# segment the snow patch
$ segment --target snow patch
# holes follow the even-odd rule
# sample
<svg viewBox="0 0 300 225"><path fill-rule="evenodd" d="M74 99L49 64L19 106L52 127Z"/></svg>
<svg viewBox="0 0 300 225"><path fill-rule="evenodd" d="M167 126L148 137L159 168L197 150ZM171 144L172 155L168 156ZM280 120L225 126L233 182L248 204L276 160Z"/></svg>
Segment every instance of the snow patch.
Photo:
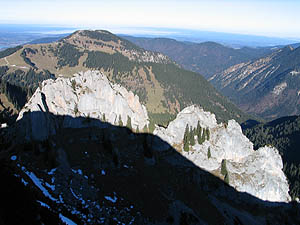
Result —
<svg viewBox="0 0 300 225"><path fill-rule="evenodd" d="M70 219L66 217L61 214L59 214L59 217L65 224L70 225L78 225Z"/></svg>
<svg viewBox="0 0 300 225"><path fill-rule="evenodd" d="M104 175L106 174L104 169L103 171L102 169L101 174Z"/></svg>
<svg viewBox="0 0 300 225"><path fill-rule="evenodd" d="M24 166L23 168L22 166L22 169L32 181L43 193L45 196L49 198L53 201L57 201L57 199L53 198L46 188L43 186L41 180L38 178L37 177L33 172L26 171Z"/></svg>
<svg viewBox="0 0 300 225"><path fill-rule="evenodd" d="M53 191L55 191L55 185L50 185L50 184L46 182L45 185Z"/></svg>
<svg viewBox="0 0 300 225"><path fill-rule="evenodd" d="M81 169L76 170L72 169L73 173L81 175L83 174Z"/></svg>
<svg viewBox="0 0 300 225"><path fill-rule="evenodd" d="M23 178L21 180L24 185L27 186L28 185L28 181L27 183Z"/></svg>
<svg viewBox="0 0 300 225"><path fill-rule="evenodd" d="M53 175L57 168L56 168L52 169L52 170L48 172L48 175Z"/></svg>
<svg viewBox="0 0 300 225"><path fill-rule="evenodd" d="M12 155L10 159L13 161L15 161L17 158L17 156L13 155L13 157Z"/></svg>
<svg viewBox="0 0 300 225"><path fill-rule="evenodd" d="M117 199L117 198L115 195L113 198L109 196L104 196L105 199L112 202L112 203L116 203Z"/></svg>
<svg viewBox="0 0 300 225"><path fill-rule="evenodd" d="M40 202L40 205L49 209L51 209L50 206L45 203L38 200L37 201L39 204Z"/></svg>

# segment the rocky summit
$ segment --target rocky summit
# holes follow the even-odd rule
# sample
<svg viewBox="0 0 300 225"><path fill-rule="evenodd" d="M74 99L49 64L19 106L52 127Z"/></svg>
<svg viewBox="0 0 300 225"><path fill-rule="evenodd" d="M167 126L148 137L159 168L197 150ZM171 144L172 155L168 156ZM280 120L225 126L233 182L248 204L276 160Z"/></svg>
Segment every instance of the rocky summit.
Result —
<svg viewBox="0 0 300 225"><path fill-rule="evenodd" d="M171 122L167 128L159 127L155 129L154 133L170 144L175 147L179 145L178 149L186 158L190 160L198 166L218 176L222 179L227 176L228 183L237 190L242 192L246 192L264 200L273 201L278 201L287 202L291 200L289 193L289 186L283 171L283 165L281 157L278 152L278 150L271 146L267 146L260 148L256 151L253 150L253 144L243 135L242 130L239 124L232 119L226 124L221 123L217 124L214 114L207 112L196 106L190 106L180 112L175 120ZM197 140L194 141L195 145L190 145L188 151L184 151L182 144L184 140L186 126L192 129L197 129L197 124L204 129L209 130L209 135L203 143L199 144ZM192 139L198 139L197 135L193 132ZM226 166L226 172L222 171L222 163L224 169Z"/></svg>
<svg viewBox="0 0 300 225"><path fill-rule="evenodd" d="M45 140L51 135L56 134L56 127L73 128L77 128L98 125L92 124L88 120L97 119L117 125L126 124L130 118L132 128L136 129L138 128L142 129L148 126L149 122L147 111L144 105L139 102L139 97L128 91L124 88L117 84L112 84L105 75L97 71L88 71L83 73L79 73L70 78L59 78L56 80L48 80L44 81L21 111L17 120L20 120L25 117L27 112L31 112L26 121L29 125L25 126L27 138L34 140ZM67 116L71 116L61 121L52 121L48 114ZM74 120L75 116L83 118L82 120ZM45 114L33 113L32 112L45 112Z"/></svg>

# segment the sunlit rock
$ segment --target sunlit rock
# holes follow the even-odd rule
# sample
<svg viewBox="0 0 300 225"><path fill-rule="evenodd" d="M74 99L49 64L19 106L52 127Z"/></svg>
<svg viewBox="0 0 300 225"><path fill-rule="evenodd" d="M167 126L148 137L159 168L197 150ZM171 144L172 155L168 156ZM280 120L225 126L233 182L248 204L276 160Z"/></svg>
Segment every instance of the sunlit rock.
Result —
<svg viewBox="0 0 300 225"><path fill-rule="evenodd" d="M214 114L207 112L196 106L191 106L184 109L177 115L176 119L171 122L166 129L162 127L156 127L154 133L173 146L181 145L181 149L179 149L184 156L200 167L224 179L224 174L221 174L221 165L223 160L226 160L226 167L229 185L242 192L246 192L255 196L263 200L283 202L289 202L291 199L288 193L289 189L288 183L283 171L283 165L281 157L278 152L274 147L267 146L254 151L252 143L243 135L242 130L239 124L233 120L229 120L227 124L217 124ZM190 147L188 152L183 150L183 141L185 129L187 125L193 128L197 127L198 121L202 128L209 128L210 134L209 139L204 141L200 146L196 139L195 145ZM197 139L197 134L194 138Z"/></svg>

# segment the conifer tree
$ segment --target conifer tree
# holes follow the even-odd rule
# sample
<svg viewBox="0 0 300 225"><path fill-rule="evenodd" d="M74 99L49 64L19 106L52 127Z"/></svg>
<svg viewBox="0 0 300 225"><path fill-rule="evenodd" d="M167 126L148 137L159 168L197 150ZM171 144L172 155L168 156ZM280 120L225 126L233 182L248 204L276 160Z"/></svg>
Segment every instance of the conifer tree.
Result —
<svg viewBox="0 0 300 225"><path fill-rule="evenodd" d="M130 116L127 116L127 120L126 127L130 129L131 130L132 129L131 120Z"/></svg>
<svg viewBox="0 0 300 225"><path fill-rule="evenodd" d="M204 143L202 141L202 129L198 120L197 131L197 135L198 143L200 144Z"/></svg>
<svg viewBox="0 0 300 225"><path fill-rule="evenodd" d="M123 124L122 119L120 114L119 117L119 123L118 121L119 125L119 126L123 126Z"/></svg>
<svg viewBox="0 0 300 225"><path fill-rule="evenodd" d="M211 158L211 154L210 147L208 149L207 155L208 159Z"/></svg>
<svg viewBox="0 0 300 225"><path fill-rule="evenodd" d="M195 139L194 138L195 134L195 130L191 127L190 126L189 140L189 142L191 146L195 145Z"/></svg>
<svg viewBox="0 0 300 225"><path fill-rule="evenodd" d="M184 135L183 143L184 145L184 151L189 151L189 139L188 141L189 135L189 127L187 123Z"/></svg>
<svg viewBox="0 0 300 225"><path fill-rule="evenodd" d="M229 184L229 174L227 172L224 178L225 183Z"/></svg>
<svg viewBox="0 0 300 225"><path fill-rule="evenodd" d="M226 163L226 159L223 159L221 165L221 174L225 176L227 173Z"/></svg>
<svg viewBox="0 0 300 225"><path fill-rule="evenodd" d="M208 141L210 138L210 132L208 127L206 130L206 137Z"/></svg>
<svg viewBox="0 0 300 225"><path fill-rule="evenodd" d="M137 133L139 133L139 127L137 125L136 132Z"/></svg>

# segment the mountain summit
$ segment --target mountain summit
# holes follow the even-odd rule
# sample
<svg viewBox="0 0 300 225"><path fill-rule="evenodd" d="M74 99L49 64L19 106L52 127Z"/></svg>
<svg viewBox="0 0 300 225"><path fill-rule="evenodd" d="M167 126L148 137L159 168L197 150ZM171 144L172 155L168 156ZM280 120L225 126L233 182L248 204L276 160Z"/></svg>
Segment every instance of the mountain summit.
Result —
<svg viewBox="0 0 300 225"><path fill-rule="evenodd" d="M39 44L27 45L8 51L0 61L1 68L0 73L3 85L4 83L3 91L17 107L19 109L25 104L25 100L30 97L41 82L45 79L62 76L65 77L70 77L75 73L95 69L100 71L107 76L110 81L121 85L139 96L140 101L147 107L150 119L155 122L165 125L180 111L185 107L191 104L196 104L211 112L215 113L218 120L224 121L233 118L240 122L245 121L248 117L214 89L203 77L198 74L182 69L165 55L145 50L107 31L97 31L84 30L78 31L59 41L49 44ZM15 94L18 88L19 93Z"/></svg>

